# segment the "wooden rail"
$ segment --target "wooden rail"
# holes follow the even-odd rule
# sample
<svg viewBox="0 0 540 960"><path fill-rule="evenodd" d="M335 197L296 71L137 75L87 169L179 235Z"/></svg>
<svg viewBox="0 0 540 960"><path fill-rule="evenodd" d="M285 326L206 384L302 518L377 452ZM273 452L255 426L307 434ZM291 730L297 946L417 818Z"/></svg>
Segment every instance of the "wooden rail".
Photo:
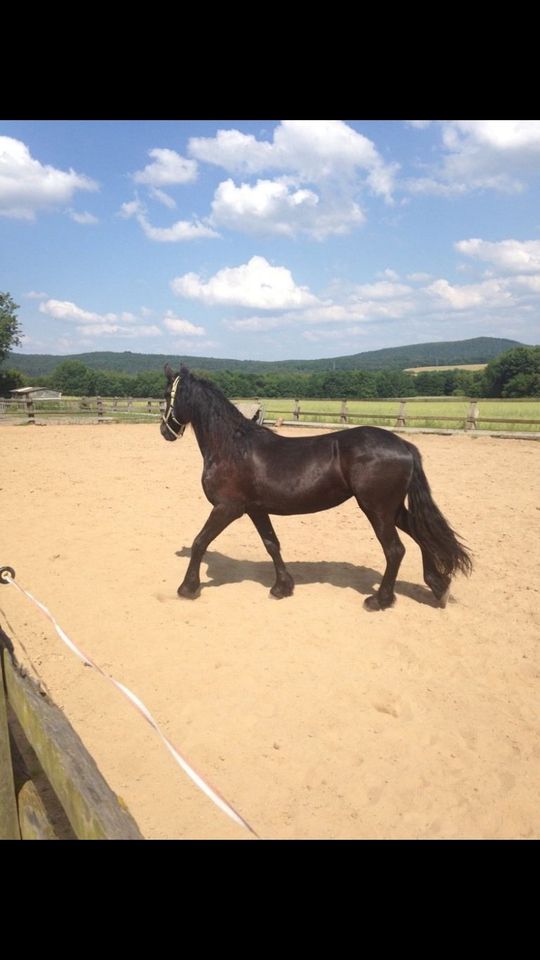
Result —
<svg viewBox="0 0 540 960"><path fill-rule="evenodd" d="M165 400L157 398L108 397L84 397L34 400L29 396L22 400L0 400L0 420L25 419L29 423L46 421L65 420L96 422L131 420L159 420L165 408Z"/></svg>
<svg viewBox="0 0 540 960"><path fill-rule="evenodd" d="M462 398L461 403L468 403L467 413L460 412L455 415L438 415L433 413L418 415L413 414L414 405L422 402L439 403L460 402L450 397L429 398L418 397L414 398L375 398L366 401L365 412L350 413L347 401L342 401L339 411L303 410L299 400L291 401L290 421L301 423L327 422L337 420L343 424L358 424L385 421L397 428L405 428L409 425L425 422L446 425L451 422L459 423L464 431L477 430L480 424L521 425L525 427L537 427L540 433L540 419L492 416L480 416L480 406L485 400ZM0 400L0 422L21 419L29 423L70 420L102 423L128 421L157 421L164 411L165 403L163 399L122 397L101 398L103 397L41 400L33 401L29 396L22 400ZM371 413L368 405L375 400L379 402L394 402L396 407L386 413ZM270 420L278 418L289 419L287 412L270 407L265 412L265 419ZM508 402L520 402L523 398L517 398ZM239 408L247 405L238 401Z"/></svg>
<svg viewBox="0 0 540 960"><path fill-rule="evenodd" d="M14 776L13 738L10 734L9 712L12 711L67 817L76 838L88 840L144 840L137 825L124 804L110 789L90 755L62 712L48 698L43 696L33 681L24 674L6 644L6 636L0 629L0 839L59 839L39 792L29 774Z"/></svg>
<svg viewBox="0 0 540 960"><path fill-rule="evenodd" d="M453 415L439 415L431 413L415 416L407 412L407 404L427 402L453 402L451 397L431 398L417 397L394 400L399 405L396 410L385 413L373 413L367 408L364 413L351 413L348 408L347 401L342 401L340 410L331 412L311 409L303 411L299 401L294 401L291 412L291 420L298 422L315 424L313 418L320 417L323 422L339 419L340 423L358 425L375 421L394 421L393 425L397 428L406 428L408 424L426 422L426 421L445 424L451 422L460 423L465 431L476 430L479 423L535 425L540 426L540 419L534 419L507 417L479 417L479 406L481 400L473 399L468 401L469 406L466 414L460 413ZM266 412L268 419L272 419L272 415L282 419L287 418L283 411L269 407ZM389 402L389 399L375 398L377 402ZM467 402L464 397L462 402Z"/></svg>

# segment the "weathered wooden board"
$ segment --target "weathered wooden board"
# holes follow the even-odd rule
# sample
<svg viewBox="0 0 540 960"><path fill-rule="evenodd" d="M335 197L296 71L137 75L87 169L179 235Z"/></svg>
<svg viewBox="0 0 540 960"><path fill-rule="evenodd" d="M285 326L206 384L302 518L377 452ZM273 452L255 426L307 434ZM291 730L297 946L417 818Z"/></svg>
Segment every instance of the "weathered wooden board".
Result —
<svg viewBox="0 0 540 960"><path fill-rule="evenodd" d="M50 821L44 806L32 780L27 780L19 791L18 796L19 821L22 840L57 840L58 838Z"/></svg>
<svg viewBox="0 0 540 960"><path fill-rule="evenodd" d="M8 651L4 650L4 670L9 702L26 736L64 809L74 831L79 839L110 840L139 840L144 839L132 817L109 787L82 742L60 710L40 694L31 680L19 674Z"/></svg>
<svg viewBox="0 0 540 960"><path fill-rule="evenodd" d="M9 840L20 839L16 801L9 736L9 730L7 722L7 711L1 665L0 663L0 840Z"/></svg>

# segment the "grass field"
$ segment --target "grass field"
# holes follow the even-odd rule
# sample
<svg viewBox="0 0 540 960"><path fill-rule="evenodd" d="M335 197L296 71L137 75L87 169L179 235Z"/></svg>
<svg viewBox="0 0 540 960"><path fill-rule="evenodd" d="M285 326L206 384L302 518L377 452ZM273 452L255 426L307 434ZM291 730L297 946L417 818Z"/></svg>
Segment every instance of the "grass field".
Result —
<svg viewBox="0 0 540 960"><path fill-rule="evenodd" d="M407 401L406 408L407 425L418 427L436 427L452 429L462 429L469 409L469 400L462 398L420 398ZM497 421L504 418L540 420L540 400L478 400L478 407L481 420L478 424L478 429L540 432L540 424L519 424ZM364 423L390 427L395 426L399 405L399 400L349 400L347 404L350 422ZM300 400L300 419L305 422L340 422L341 400ZM281 417L287 420L293 420L293 402L289 399L262 399L265 415L269 419ZM440 417L447 417L452 419L439 421ZM376 417L385 416L385 419L373 419Z"/></svg>
<svg viewBox="0 0 540 960"><path fill-rule="evenodd" d="M405 368L404 372L416 373L451 370L457 369L461 370L476 371L484 369L487 365L485 362L480 364L470 364L444 365L428 366L409 368Z"/></svg>

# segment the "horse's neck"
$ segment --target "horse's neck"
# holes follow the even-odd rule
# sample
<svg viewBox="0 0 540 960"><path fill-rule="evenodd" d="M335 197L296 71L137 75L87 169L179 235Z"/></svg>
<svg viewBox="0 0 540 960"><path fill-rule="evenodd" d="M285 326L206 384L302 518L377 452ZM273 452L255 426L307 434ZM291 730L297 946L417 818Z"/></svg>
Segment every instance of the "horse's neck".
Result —
<svg viewBox="0 0 540 960"><path fill-rule="evenodd" d="M191 424L197 440L197 442L203 458L207 457L210 451L211 447L209 440L209 431L206 424L202 423L198 418L193 418Z"/></svg>
<svg viewBox="0 0 540 960"><path fill-rule="evenodd" d="M204 458L218 459L226 454L224 450L228 436L234 432L235 426L234 413L230 420L220 412L219 417L213 416L212 411L204 409L200 406L193 408L192 425L199 447Z"/></svg>

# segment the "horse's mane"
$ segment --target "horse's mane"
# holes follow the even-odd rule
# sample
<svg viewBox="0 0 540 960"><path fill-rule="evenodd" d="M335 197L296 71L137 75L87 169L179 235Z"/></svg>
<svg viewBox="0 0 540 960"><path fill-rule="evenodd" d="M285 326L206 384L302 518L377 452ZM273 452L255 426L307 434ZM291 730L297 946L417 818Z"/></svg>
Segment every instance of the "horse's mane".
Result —
<svg viewBox="0 0 540 960"><path fill-rule="evenodd" d="M244 449L249 445L250 439L255 433L268 432L267 429L248 419L230 402L216 385L207 379L195 375L183 367L181 371L183 397L192 409L192 422L201 426L207 437L213 437L223 452L238 452L239 447Z"/></svg>

